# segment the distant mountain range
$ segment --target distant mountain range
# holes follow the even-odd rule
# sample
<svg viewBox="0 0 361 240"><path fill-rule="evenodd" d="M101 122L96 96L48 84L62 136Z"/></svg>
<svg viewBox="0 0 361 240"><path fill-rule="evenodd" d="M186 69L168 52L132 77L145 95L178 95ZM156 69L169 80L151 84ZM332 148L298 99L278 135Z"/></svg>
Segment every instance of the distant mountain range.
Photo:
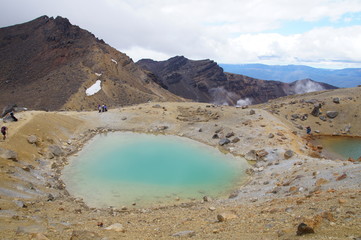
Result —
<svg viewBox="0 0 361 240"><path fill-rule="evenodd" d="M219 64L224 70L226 72L244 75L259 79L280 81L289 83L296 80L307 79L311 79L315 81L322 82L339 87L343 88L354 87L361 85L361 68L332 69L315 68L302 65L288 65L284 66L278 65L250 64Z"/></svg>

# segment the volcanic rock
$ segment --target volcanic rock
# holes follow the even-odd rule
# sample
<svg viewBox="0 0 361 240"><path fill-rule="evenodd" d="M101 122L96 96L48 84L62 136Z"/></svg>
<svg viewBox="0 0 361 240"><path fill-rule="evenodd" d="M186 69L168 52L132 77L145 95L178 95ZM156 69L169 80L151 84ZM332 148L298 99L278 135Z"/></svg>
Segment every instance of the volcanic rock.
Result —
<svg viewBox="0 0 361 240"><path fill-rule="evenodd" d="M302 236L300 235L315 233L313 229L314 228L312 228L308 226L304 223L302 223L298 225L297 232L296 231L297 236Z"/></svg>
<svg viewBox="0 0 361 240"><path fill-rule="evenodd" d="M327 111L326 113L327 117L332 118L334 118L338 116L338 112L336 111Z"/></svg>

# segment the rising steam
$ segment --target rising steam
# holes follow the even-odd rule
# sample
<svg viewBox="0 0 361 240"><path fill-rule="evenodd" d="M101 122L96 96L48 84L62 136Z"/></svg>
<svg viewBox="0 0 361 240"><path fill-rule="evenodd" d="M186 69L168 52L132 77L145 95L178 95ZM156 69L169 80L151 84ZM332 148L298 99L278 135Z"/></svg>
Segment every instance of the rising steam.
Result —
<svg viewBox="0 0 361 240"><path fill-rule="evenodd" d="M224 87L218 87L214 88L211 88L209 91L210 95L212 96L213 104L222 105L233 105L235 100L239 98L239 96L235 93L227 91Z"/></svg>
<svg viewBox="0 0 361 240"><path fill-rule="evenodd" d="M294 92L297 94L309 93L310 92L321 91L325 89L318 83L307 79L305 80L297 81L297 82L294 87Z"/></svg>
<svg viewBox="0 0 361 240"><path fill-rule="evenodd" d="M237 102L236 106L239 107L250 105L252 104L252 99L248 98L243 98L245 99L239 99Z"/></svg>

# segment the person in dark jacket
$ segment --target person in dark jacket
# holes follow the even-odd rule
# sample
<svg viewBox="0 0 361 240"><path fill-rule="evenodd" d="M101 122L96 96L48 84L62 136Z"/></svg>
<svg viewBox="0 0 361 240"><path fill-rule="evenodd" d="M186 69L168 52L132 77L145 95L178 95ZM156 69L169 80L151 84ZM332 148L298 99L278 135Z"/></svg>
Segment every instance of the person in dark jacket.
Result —
<svg viewBox="0 0 361 240"><path fill-rule="evenodd" d="M1 127L1 132L3 136L3 140L7 139L6 138L8 128L6 126L2 126L4 127Z"/></svg>

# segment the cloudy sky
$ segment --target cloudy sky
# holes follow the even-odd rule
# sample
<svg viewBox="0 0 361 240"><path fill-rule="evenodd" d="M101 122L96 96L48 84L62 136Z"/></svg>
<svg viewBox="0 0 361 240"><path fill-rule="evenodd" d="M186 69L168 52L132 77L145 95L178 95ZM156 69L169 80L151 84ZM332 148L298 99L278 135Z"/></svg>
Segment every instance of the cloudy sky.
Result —
<svg viewBox="0 0 361 240"><path fill-rule="evenodd" d="M178 54L194 60L205 59L211 59L219 63L232 63L236 64L251 63L278 64L282 65L293 64L302 64L316 67L331 68L361 67L361 0L199 0L40 0L0 0L0 28L29 21L43 15L51 17L61 16L69 19L71 23L88 30L112 46L131 57L135 61L144 58L150 58L156 60L165 60Z"/></svg>

